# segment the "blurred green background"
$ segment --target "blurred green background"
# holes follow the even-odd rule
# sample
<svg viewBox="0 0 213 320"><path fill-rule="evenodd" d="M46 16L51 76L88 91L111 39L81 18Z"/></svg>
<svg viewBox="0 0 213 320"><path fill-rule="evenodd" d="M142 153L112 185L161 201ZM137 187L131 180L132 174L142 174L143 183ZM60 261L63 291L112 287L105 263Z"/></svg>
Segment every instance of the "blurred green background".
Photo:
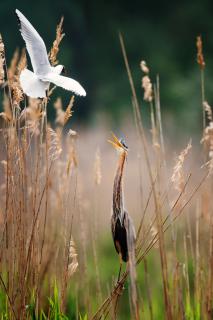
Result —
<svg viewBox="0 0 213 320"><path fill-rule="evenodd" d="M195 130L200 122L200 100L199 71L196 61L196 50L195 43L197 35L201 34L203 38L206 64L206 88L209 104L213 103L212 83L213 75L213 21L212 16L213 4L211 0L147 1L136 0L132 1L75 0L45 1L38 0L33 2L26 0L19 1L1 0L0 5L0 28L6 47L7 61L10 60L16 47L23 47L24 43L20 35L15 14L15 7L23 12L42 36L49 50L55 37L55 28L62 15L64 15L64 31L66 35L61 45L59 57L60 63L65 65L69 75L78 80L85 88L88 94L86 98L78 98L75 113L76 120L84 121L94 125L99 114L105 114L110 119L117 119L131 110L131 96L118 38L118 31L123 32L130 63L133 71L137 90L142 103L143 94L141 88L141 72L139 66L141 59L146 60L151 70L152 81L155 81L156 74L160 75L162 110L170 117L166 119L176 119L178 123L186 124L189 130ZM70 95L58 87L54 96L62 96L65 104L68 102Z"/></svg>

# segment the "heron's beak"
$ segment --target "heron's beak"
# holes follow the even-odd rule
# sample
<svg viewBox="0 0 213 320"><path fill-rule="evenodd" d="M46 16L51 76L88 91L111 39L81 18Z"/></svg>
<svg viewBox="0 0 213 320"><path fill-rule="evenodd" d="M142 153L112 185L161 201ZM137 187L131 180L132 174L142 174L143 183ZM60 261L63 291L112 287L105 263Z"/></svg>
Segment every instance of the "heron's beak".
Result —
<svg viewBox="0 0 213 320"><path fill-rule="evenodd" d="M107 140L111 145L112 143L112 145L115 149L119 151L123 151L127 152L127 150L120 141L115 135L112 131L112 140Z"/></svg>

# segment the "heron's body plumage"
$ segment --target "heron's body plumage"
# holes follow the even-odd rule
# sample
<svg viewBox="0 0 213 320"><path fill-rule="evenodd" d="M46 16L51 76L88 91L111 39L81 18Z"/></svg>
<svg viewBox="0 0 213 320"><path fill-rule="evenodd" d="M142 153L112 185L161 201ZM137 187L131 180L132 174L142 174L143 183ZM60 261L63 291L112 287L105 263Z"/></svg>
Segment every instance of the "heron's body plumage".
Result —
<svg viewBox="0 0 213 320"><path fill-rule="evenodd" d="M112 231L115 248L118 254L121 254L121 257L124 262L127 262L128 260L128 253L127 236L127 232L125 226L125 222L120 220L119 218L115 218L113 217L112 219L114 224L112 224ZM124 212L124 220L127 218L126 215L128 213Z"/></svg>

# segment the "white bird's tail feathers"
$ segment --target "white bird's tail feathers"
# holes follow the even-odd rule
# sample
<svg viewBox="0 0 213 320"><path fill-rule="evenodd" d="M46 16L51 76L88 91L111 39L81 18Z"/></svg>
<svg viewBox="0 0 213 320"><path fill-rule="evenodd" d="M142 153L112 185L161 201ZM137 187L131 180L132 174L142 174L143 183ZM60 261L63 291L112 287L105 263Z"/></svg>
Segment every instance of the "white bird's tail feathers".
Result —
<svg viewBox="0 0 213 320"><path fill-rule="evenodd" d="M21 86L25 94L33 98L42 98L46 97L46 90L47 90L49 86L49 82L45 82L40 80L33 72L27 69L25 69L21 72L20 76L20 80Z"/></svg>

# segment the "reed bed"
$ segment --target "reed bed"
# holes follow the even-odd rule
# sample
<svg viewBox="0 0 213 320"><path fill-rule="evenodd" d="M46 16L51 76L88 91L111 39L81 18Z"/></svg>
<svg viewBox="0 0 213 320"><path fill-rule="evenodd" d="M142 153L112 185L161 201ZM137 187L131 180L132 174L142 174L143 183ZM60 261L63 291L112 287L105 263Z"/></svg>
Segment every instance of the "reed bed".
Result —
<svg viewBox="0 0 213 320"><path fill-rule="evenodd" d="M116 165L116 158L107 142L111 129L108 123L102 129L73 131L72 126L72 112L76 107L73 96L66 107L60 98L51 98L54 88L50 88L46 99L31 99L24 96L19 83L19 74L26 65L25 52L16 51L10 65L6 63L4 43L0 38L0 79L2 91L0 181L0 314L2 319L106 319L213 319L213 269L212 162L213 155L212 108L206 100L204 77L205 65L200 36L197 41L198 54L197 58L201 76L201 113L203 117L203 131L200 136L201 144L187 137L181 148L175 141L166 146L161 108L159 76L153 84L148 66L143 60L140 65L142 82L140 91L136 92L123 38L119 35L125 65L130 85L132 100L132 117L125 120L123 130L130 149L126 166L125 191L126 206L133 218L137 234L136 247L133 256L117 282L119 264L110 236L110 217L113 179ZM56 37L50 55L51 64L56 64L60 43L63 37L62 20L57 28ZM143 111L144 104L150 111L150 126L144 126ZM48 116L51 108L55 109L56 118L54 123L49 123ZM142 97L144 101L141 108Z"/></svg>

